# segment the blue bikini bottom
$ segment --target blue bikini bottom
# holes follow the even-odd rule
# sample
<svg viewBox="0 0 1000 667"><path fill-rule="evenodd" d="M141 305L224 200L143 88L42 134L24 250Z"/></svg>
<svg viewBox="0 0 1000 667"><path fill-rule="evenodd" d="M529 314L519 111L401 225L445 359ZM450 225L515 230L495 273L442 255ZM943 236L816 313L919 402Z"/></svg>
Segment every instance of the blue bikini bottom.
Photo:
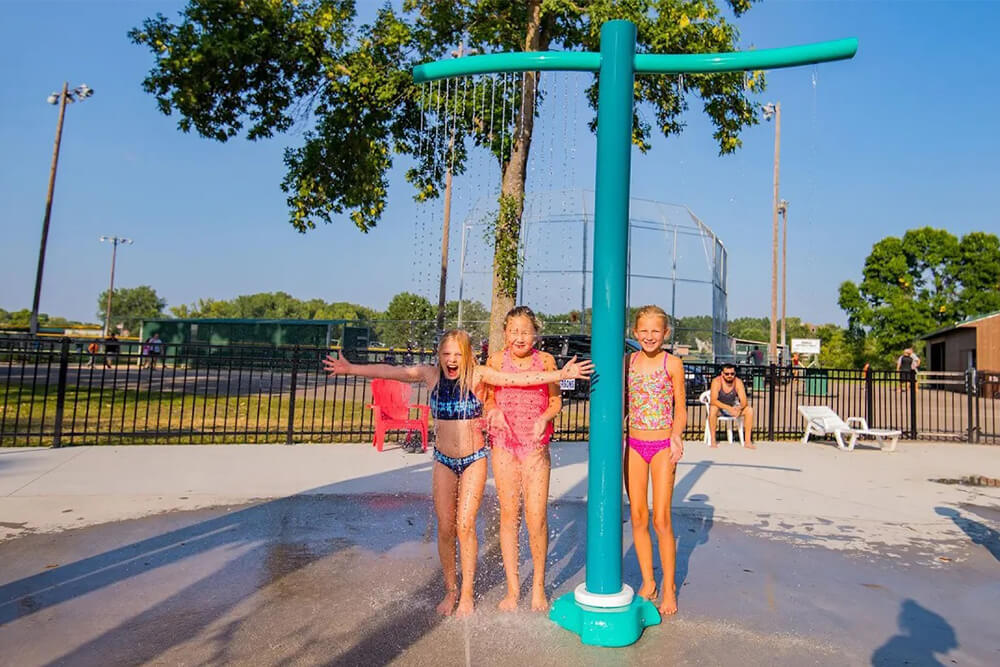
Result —
<svg viewBox="0 0 1000 667"><path fill-rule="evenodd" d="M447 467L458 476L462 475L466 468L476 461L486 457L488 452L488 447L484 446L483 448L469 455L458 458L446 456L436 449L433 452L433 459Z"/></svg>

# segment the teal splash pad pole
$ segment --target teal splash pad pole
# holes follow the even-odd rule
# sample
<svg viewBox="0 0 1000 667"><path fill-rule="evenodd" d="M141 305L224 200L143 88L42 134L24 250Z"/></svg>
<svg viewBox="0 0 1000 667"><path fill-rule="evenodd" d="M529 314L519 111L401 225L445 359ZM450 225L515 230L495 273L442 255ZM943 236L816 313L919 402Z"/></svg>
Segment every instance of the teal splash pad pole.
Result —
<svg viewBox="0 0 1000 667"><path fill-rule="evenodd" d="M586 580L573 592L555 600L549 618L580 636L583 643L602 646L624 646L636 642L644 627L660 623L660 616L653 603L637 597L622 579L622 412L628 220L634 73L702 73L778 68L851 58L857 50L856 38L783 48L734 53L700 54L636 54L636 28L631 22L616 20L601 25L601 53L573 52L527 52L490 54L425 63L414 68L413 76L416 83L465 75L529 71L599 71L593 294L592 353L597 375L592 383L589 438Z"/></svg>

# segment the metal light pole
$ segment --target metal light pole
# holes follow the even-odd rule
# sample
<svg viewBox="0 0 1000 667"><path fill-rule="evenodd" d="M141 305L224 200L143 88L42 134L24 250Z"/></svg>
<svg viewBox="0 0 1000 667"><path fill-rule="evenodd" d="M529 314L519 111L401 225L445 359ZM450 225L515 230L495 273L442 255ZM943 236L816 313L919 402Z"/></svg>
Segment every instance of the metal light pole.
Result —
<svg viewBox="0 0 1000 667"><path fill-rule="evenodd" d="M43 272L56 174L60 148L65 109L68 102L81 101L91 96L95 92L84 83L70 91L66 82L61 92L53 92L47 99L49 104L59 104L59 112L45 208L34 292L29 326L29 330L32 335L36 335L38 331L38 316Z"/></svg>
<svg viewBox="0 0 1000 667"><path fill-rule="evenodd" d="M115 269L117 246L120 244L133 244L132 239L114 236L102 236L98 238L102 242L112 242L113 248L110 276L110 282L106 304L106 311L104 333L105 338L109 335L110 329L110 322Z"/></svg>
<svg viewBox="0 0 1000 667"><path fill-rule="evenodd" d="M781 322L780 341L783 352L784 360L788 360L788 355L786 345L786 314L787 292L787 264L786 260L787 252L787 226L788 204L787 200L781 199L779 203L778 210L782 217L782 246L781 269L782 292L781 295Z"/></svg>
<svg viewBox="0 0 1000 667"><path fill-rule="evenodd" d="M461 329L463 321L463 307L465 263L467 243L467 236L471 226L465 224L463 227L460 257L460 274L459 283L458 304L457 321L456 328Z"/></svg>
<svg viewBox="0 0 1000 667"><path fill-rule="evenodd" d="M777 284L778 262L778 231L779 187L780 143L781 117L781 106L779 102L766 104L763 108L765 119L769 120L773 117L775 122L774 160L773 173L773 213L772 236L772 264L771 287L771 312L769 334L769 362L773 363L777 357Z"/></svg>

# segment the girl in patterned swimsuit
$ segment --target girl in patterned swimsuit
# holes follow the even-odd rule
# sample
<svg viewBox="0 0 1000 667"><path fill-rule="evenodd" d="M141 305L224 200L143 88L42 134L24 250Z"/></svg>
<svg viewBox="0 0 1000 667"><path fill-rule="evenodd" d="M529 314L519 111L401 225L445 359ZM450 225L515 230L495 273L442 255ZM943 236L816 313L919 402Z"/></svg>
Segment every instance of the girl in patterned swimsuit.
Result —
<svg viewBox="0 0 1000 667"><path fill-rule="evenodd" d="M545 611L548 606L544 588L545 567L548 544L547 505L551 463L547 445L553 432L553 421L561 409L561 393L558 383L520 388L489 388L484 409L493 446L492 461L500 508L500 545L508 587L507 594L499 604L501 610L508 611L516 609L520 593L518 545L522 496L533 566L533 580L531 604L532 611ZM531 308L520 306L509 311L504 320L505 349L490 356L487 366L505 372L537 372L557 368L553 356L533 348L539 325Z"/></svg>
<svg viewBox="0 0 1000 667"><path fill-rule="evenodd" d="M671 506L676 464L683 454L683 434L686 424L686 406L683 364L678 358L661 349L669 330L667 314L658 306L644 306L637 313L633 333L643 349L630 355L627 368L628 422L628 445L625 449L625 484L629 498L634 544L642 579L638 594L654 601L658 594L653 572L652 544L649 529L648 482L652 476L653 524L656 532L663 575L660 613L673 614L677 609L675 583L675 544L671 520Z"/></svg>
<svg viewBox="0 0 1000 667"><path fill-rule="evenodd" d="M434 507L438 523L438 547L446 591L444 599L437 607L439 613L446 615L469 616L474 610L474 579L478 547L475 523L487 475L485 448L481 425L482 402L486 384L498 386L527 386L557 382L561 379L589 377L593 365L588 361L578 363L573 359L560 370L521 373L501 372L475 363L468 335L465 331L453 330L442 335L438 350L438 362L433 365L395 366L384 364L358 365L329 354L322 364L329 373L424 383L430 388L436 435L432 483ZM461 560L462 584L459 592L456 556L456 540Z"/></svg>

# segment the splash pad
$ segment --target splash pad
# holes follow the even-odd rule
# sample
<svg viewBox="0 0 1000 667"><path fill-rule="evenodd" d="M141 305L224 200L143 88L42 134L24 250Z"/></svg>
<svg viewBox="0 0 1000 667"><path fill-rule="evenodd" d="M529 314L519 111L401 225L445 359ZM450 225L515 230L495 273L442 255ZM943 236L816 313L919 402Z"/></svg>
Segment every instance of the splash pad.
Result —
<svg viewBox="0 0 1000 667"><path fill-rule="evenodd" d="M635 643L645 627L660 623L660 614L650 601L637 597L622 577L622 406L626 284L631 145L635 73L667 74L713 73L787 67L852 58L858 43L854 38L791 47L734 53L661 55L636 53L636 26L629 21L615 20L602 24L600 52L522 52L478 55L426 63L413 68L414 82L421 83L475 74L539 71L587 71L599 74L595 202L593 293L592 355L596 371L592 389L589 433L586 579L574 592L555 600L549 617L564 628L577 633L585 644L614 647Z"/></svg>

